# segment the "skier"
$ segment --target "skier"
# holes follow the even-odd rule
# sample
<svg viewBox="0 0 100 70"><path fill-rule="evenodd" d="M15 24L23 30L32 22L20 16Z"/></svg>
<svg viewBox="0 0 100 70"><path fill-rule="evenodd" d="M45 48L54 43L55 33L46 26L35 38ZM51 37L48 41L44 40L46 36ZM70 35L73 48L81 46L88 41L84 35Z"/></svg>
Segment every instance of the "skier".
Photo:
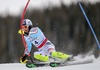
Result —
<svg viewBox="0 0 100 70"><path fill-rule="evenodd" d="M24 37L26 44L27 47L25 48L24 55L20 58L20 62L24 64L25 63L28 61L28 57L30 56L30 52L32 48L32 44L39 49L37 50L39 51L34 52L34 56L33 57L38 60L41 61L48 62L49 61L49 57L53 57L61 59L68 59L70 56L67 54L63 54L65 53L58 52L55 50L55 46L48 40L40 29L40 28L36 26L37 27L33 27L33 26L32 22L28 19L24 19L22 25L22 29L21 29L17 32L24 35Z"/></svg>

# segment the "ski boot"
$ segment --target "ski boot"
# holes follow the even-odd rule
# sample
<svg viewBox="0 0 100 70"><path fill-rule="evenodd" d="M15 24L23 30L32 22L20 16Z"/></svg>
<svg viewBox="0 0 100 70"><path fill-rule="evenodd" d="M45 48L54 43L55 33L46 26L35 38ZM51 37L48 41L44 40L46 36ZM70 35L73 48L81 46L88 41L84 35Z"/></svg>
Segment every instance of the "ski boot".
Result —
<svg viewBox="0 0 100 70"><path fill-rule="evenodd" d="M47 62L49 61L49 57L46 55L39 54L35 54L34 57L36 59L40 61Z"/></svg>
<svg viewBox="0 0 100 70"><path fill-rule="evenodd" d="M51 55L53 57L61 59L68 59L70 56L67 54L60 52L52 52Z"/></svg>

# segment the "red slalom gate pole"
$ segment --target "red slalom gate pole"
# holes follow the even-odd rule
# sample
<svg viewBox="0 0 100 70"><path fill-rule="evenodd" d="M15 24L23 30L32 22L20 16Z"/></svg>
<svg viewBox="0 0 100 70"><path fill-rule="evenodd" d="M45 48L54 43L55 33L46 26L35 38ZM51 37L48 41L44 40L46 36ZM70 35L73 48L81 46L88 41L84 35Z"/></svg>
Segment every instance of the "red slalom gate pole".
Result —
<svg viewBox="0 0 100 70"><path fill-rule="evenodd" d="M30 1L31 0L28 0L24 9L21 17L20 25L20 29L22 29L22 25L24 18L28 5ZM23 45L24 43L24 48L27 49L27 47L24 37L22 30L21 31L22 34L21 34ZM27 50L26 50L27 52L29 51Z"/></svg>

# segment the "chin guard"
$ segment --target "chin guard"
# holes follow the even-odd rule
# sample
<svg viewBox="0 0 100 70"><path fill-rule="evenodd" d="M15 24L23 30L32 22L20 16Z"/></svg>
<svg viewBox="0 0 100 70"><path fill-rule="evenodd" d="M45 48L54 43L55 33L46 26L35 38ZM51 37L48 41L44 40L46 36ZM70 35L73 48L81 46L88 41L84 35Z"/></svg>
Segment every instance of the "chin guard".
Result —
<svg viewBox="0 0 100 70"><path fill-rule="evenodd" d="M18 30L19 35L20 34L24 34L24 31L20 29L21 30Z"/></svg>

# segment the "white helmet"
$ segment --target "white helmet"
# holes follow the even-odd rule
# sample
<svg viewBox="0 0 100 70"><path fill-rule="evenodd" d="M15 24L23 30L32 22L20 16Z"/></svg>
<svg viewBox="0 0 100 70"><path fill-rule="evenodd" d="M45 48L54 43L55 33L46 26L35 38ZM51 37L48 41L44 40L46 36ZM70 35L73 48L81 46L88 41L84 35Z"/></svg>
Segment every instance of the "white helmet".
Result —
<svg viewBox="0 0 100 70"><path fill-rule="evenodd" d="M32 24L31 20L27 19L24 19L23 22L22 26L23 25L25 25L29 27L30 26L32 26Z"/></svg>

